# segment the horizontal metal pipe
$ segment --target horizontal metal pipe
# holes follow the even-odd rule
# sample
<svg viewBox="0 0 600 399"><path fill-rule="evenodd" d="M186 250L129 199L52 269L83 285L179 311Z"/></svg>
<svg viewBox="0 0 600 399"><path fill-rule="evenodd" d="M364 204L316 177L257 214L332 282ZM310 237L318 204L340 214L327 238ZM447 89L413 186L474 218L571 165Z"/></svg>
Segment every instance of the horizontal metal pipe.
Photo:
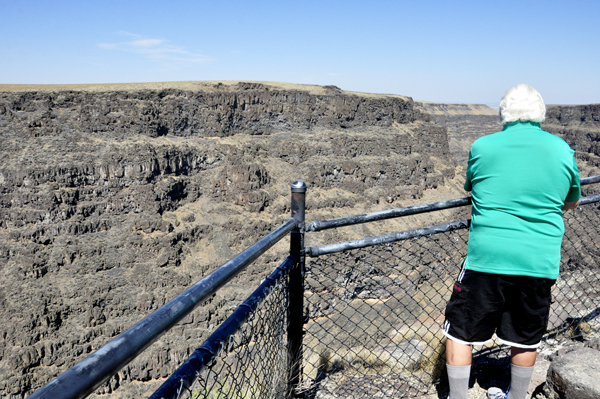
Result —
<svg viewBox="0 0 600 399"><path fill-rule="evenodd" d="M306 229L308 231L317 231L351 225L394 218L437 210L459 207L469 205L471 200L469 196L462 198L412 206L381 211L338 218L312 222Z"/></svg>
<svg viewBox="0 0 600 399"><path fill-rule="evenodd" d="M232 335L236 333L244 322L248 319L250 315L258 306L268 292L277 282L281 276L294 266L297 260L290 256L283 261L280 266L275 269L268 278L264 280L261 284L211 335L202 345L195 350L192 354L153 394L149 399L167 399L180 397L179 392L184 389L189 389L193 384L196 379L199 372L216 357L218 353Z"/></svg>
<svg viewBox="0 0 600 399"><path fill-rule="evenodd" d="M95 352L30 396L31 399L68 399L83 398L92 392L109 378L117 372L180 320L258 257L280 240L297 226L297 221L290 218L285 223L226 263L218 269L195 284L166 304L106 344Z"/></svg>
<svg viewBox="0 0 600 399"><path fill-rule="evenodd" d="M579 204L580 206L598 202L600 202L600 194L596 194L594 195L581 198Z"/></svg>
<svg viewBox="0 0 600 399"><path fill-rule="evenodd" d="M595 175L597 176L594 176L583 178L580 179L580 184L583 185L591 184L600 182L600 175Z"/></svg>
<svg viewBox="0 0 600 399"><path fill-rule="evenodd" d="M461 198L430 203L369 213L318 221L314 221L306 227L306 231L318 231L350 225L382 220L427 212L464 206L471 204L471 196ZM580 179L580 184L583 185L591 184L600 182L600 175Z"/></svg>
<svg viewBox="0 0 600 399"><path fill-rule="evenodd" d="M460 229L468 228L470 224L470 219L453 222L394 233L337 243L313 247L307 247L305 251L306 255L313 257L328 254L361 248L385 243L389 243L402 240Z"/></svg>

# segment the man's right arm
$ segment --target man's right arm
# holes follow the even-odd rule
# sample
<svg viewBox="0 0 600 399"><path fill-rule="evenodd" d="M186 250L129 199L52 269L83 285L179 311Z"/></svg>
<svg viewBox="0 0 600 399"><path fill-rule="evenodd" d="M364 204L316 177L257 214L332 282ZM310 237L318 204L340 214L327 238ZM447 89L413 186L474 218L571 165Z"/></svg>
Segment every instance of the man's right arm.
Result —
<svg viewBox="0 0 600 399"><path fill-rule="evenodd" d="M574 202L565 202L562 208L563 211L575 209L578 207L580 201L578 200Z"/></svg>

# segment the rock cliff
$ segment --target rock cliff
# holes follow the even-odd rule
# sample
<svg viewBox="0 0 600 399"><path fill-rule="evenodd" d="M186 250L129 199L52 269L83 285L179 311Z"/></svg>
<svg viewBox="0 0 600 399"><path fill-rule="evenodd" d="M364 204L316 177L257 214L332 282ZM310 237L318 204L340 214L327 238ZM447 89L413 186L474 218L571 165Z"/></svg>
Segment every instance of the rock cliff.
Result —
<svg viewBox="0 0 600 399"><path fill-rule="evenodd" d="M0 397L13 399L25 397L197 281L289 217L289 183L300 178L309 184L307 217L312 220L371 211L462 195L454 180L455 162L450 153L446 129L431 122L429 116L416 108L411 98L345 92L333 86L297 86L273 83L218 82L191 82L174 84L47 87L0 87L0 296ZM282 242L147 350L95 393L128 397L150 392L186 358L214 329L281 259L287 244ZM315 236L314 240L331 240L383 233L362 226L342 232L326 232ZM407 222L393 222L389 231L405 228Z"/></svg>

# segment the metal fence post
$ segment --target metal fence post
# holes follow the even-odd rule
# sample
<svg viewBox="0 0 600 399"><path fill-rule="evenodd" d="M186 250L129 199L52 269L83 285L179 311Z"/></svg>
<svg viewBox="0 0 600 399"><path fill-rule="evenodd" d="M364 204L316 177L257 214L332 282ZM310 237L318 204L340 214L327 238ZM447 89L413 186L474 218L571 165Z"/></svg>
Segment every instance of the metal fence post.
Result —
<svg viewBox="0 0 600 399"><path fill-rule="evenodd" d="M288 318L289 322L287 331L288 337L288 355L289 367L288 388L289 396L294 398L296 389L301 380L302 364L303 309L304 284L305 258L303 253L304 247L305 203L306 185L303 181L299 180L291 184L291 204L292 216L298 223L297 227L291 232L290 241L290 255L296 259L297 264L290 274L289 281L289 295Z"/></svg>

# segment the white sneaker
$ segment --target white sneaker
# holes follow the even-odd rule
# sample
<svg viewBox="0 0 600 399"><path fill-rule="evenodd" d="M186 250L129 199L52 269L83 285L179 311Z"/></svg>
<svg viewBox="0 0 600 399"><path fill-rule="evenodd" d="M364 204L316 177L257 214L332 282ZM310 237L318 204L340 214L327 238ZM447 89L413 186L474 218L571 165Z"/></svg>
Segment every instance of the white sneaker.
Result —
<svg viewBox="0 0 600 399"><path fill-rule="evenodd" d="M492 387L488 389L488 399L506 399L507 395L499 388L495 387Z"/></svg>

